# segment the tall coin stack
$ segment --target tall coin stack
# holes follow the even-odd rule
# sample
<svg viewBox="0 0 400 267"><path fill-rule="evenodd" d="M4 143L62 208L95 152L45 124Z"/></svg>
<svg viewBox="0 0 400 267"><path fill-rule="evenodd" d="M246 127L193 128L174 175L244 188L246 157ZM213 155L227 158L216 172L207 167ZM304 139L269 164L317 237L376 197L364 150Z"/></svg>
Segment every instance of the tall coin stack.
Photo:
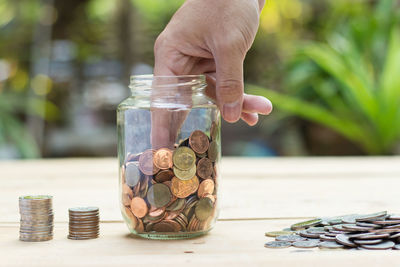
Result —
<svg viewBox="0 0 400 267"><path fill-rule="evenodd" d="M96 207L79 207L75 208L69 208L69 232L68 239L80 240L93 239L99 237L99 209Z"/></svg>
<svg viewBox="0 0 400 267"><path fill-rule="evenodd" d="M39 195L35 196L21 196L19 199L19 206L21 218L20 221L20 240L23 241L34 242L51 240L53 237L53 223L54 215L52 209L52 197L44 195Z"/></svg>

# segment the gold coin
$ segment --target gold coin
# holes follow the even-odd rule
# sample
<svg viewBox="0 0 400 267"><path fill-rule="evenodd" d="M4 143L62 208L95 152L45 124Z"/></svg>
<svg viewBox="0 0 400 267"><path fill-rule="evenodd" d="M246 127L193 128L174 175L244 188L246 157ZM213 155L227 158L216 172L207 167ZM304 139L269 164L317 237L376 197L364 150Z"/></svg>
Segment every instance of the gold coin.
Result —
<svg viewBox="0 0 400 267"><path fill-rule="evenodd" d="M196 173L196 165L194 165L188 170L182 170L174 166L173 171L176 177L182 180L188 180L194 177Z"/></svg>
<svg viewBox="0 0 400 267"><path fill-rule="evenodd" d="M210 217L212 214L214 207L213 203L212 202L209 198L201 198L196 205L195 212L196 218L201 221L203 221Z"/></svg>
<svg viewBox="0 0 400 267"><path fill-rule="evenodd" d="M216 141L212 141L209 146L208 153L207 151L208 157L212 162L218 161L217 160L219 154L219 150L218 145Z"/></svg>
<svg viewBox="0 0 400 267"><path fill-rule="evenodd" d="M172 194L178 197L179 198L185 198L190 195L196 192L199 186L199 181L196 175L192 179L188 180L181 180L177 177L173 177L171 187Z"/></svg>
<svg viewBox="0 0 400 267"><path fill-rule="evenodd" d="M176 149L173 154L173 162L176 167L182 170L189 170L194 164L195 166L196 158L194 151L192 149L183 146Z"/></svg>

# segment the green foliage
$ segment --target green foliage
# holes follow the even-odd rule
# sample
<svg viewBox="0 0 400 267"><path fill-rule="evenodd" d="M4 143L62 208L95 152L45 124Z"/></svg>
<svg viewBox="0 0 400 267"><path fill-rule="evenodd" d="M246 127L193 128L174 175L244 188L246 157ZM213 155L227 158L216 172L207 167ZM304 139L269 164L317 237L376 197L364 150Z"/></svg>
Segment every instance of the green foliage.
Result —
<svg viewBox="0 0 400 267"><path fill-rule="evenodd" d="M52 120L56 119L59 114L59 110L55 105L48 101L44 101L35 97L22 97L19 93L9 92L8 93L2 92L0 95L0 145L9 143L14 144L22 158L32 158L40 156L40 151L32 135L28 132L23 122L20 118L21 114L25 113L40 117L43 119Z"/></svg>
<svg viewBox="0 0 400 267"><path fill-rule="evenodd" d="M382 0L368 13L362 13L347 19L337 25L337 29L327 35L327 42L313 42L303 43L299 45L290 64L286 86L292 96L285 94L251 85L247 86L247 92L266 96L271 99L275 106L287 112L318 123L330 128L352 141L358 144L369 154L391 154L394 147L398 142L400 137L400 36L399 14L396 10L394 0Z"/></svg>

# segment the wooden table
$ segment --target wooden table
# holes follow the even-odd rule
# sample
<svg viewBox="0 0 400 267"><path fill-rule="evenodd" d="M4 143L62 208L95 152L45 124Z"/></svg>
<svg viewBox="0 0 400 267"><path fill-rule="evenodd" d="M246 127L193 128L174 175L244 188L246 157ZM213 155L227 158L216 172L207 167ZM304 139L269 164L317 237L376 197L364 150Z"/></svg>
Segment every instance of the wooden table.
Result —
<svg viewBox="0 0 400 267"><path fill-rule="evenodd" d="M269 239L264 236L265 231L280 230L299 220L316 216L331 216L352 213L365 213L383 210L400 213L400 157L381 157L377 158L224 158L222 162L220 189L221 208L219 221L210 234L196 239L171 241L157 241L132 238L122 220L118 206L117 181L117 159L67 159L24 161L0 161L0 266L44 266L85 265L108 266L113 264L146 266L161 265L201 265L258 266L381 266L398 266L400 261L400 251L328 251L316 249L306 250L293 248L285 249L267 249L262 246ZM25 194L50 194L54 196L55 224L55 240L39 243L27 243L18 241L19 222L18 205L18 196ZM67 240L67 209L72 206L99 206L101 213L101 237L95 240L81 241Z"/></svg>

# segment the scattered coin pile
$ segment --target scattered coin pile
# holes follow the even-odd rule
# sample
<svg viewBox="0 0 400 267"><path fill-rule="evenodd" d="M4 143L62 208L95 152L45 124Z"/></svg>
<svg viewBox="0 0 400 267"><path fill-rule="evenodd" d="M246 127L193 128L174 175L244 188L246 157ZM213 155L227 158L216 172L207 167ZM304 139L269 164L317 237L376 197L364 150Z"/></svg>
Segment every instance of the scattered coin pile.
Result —
<svg viewBox="0 0 400 267"><path fill-rule="evenodd" d="M377 250L400 249L400 215L389 214L385 211L371 214L362 215L354 214L340 216L329 218L315 219L295 224L288 229L284 229L283 231L267 232L265 236L275 237L276 241L267 242L264 247L271 248L285 248L293 246L299 248L313 248L318 247L322 249L340 249Z"/></svg>
<svg viewBox="0 0 400 267"><path fill-rule="evenodd" d="M164 232L192 232L209 230L216 214L216 193L217 171L216 165L219 155L219 147L216 139L218 131L217 126L214 122L210 132L211 137L199 130L193 131L189 138L176 145L174 150L163 148L156 150L149 149L137 155L128 156L122 170L122 195L123 213L130 223L130 228L137 233Z"/></svg>
<svg viewBox="0 0 400 267"><path fill-rule="evenodd" d="M79 207L75 208L69 208L69 232L68 239L79 240L93 239L99 237L99 209L96 207Z"/></svg>
<svg viewBox="0 0 400 267"><path fill-rule="evenodd" d="M52 196L39 195L37 196L23 196L19 197L20 223L20 234L19 239L22 241L29 241L33 242L40 241L47 241L53 239L53 221L54 217L52 209Z"/></svg>

